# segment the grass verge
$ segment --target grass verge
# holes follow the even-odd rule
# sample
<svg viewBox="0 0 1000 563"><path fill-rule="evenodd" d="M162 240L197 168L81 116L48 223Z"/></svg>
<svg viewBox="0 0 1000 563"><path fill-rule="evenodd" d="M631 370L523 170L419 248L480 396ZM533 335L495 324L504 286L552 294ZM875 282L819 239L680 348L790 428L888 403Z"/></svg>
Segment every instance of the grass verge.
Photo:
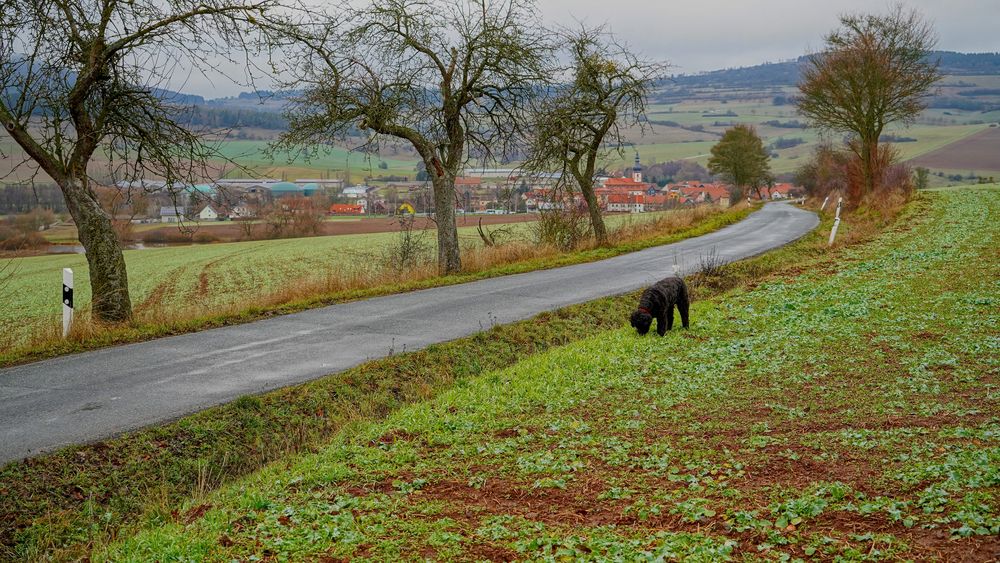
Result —
<svg viewBox="0 0 1000 563"><path fill-rule="evenodd" d="M996 260L1000 190L970 190L927 196L934 205L866 243L800 262L745 291L696 303L693 328L663 338L639 338L626 328L608 330L462 381L430 399L398 409L384 421L360 421L315 452L289 457L214 493L195 498L175 511L148 513L144 528L94 552L95 560L371 559L376 560L726 560L995 560L1000 550L1000 365L997 353L1000 264ZM783 251L786 258L809 248L806 241Z"/></svg>
<svg viewBox="0 0 1000 563"><path fill-rule="evenodd" d="M668 213L660 220L624 225L613 234L614 245L562 253L542 245L514 243L488 248L467 248L464 255L465 271L456 275L438 276L434 264L420 265L401 272L381 271L365 274L346 272L342 275L300 280L272 293L254 296L251 307L244 304L202 306L196 302L187 308L137 307L137 321L129 325L109 327L91 322L86 314L78 314L70 339L61 338L61 321L48 324L25 345L10 345L3 342L4 331L14 336L18 327L0 325L0 368L71 353L242 323L347 301L463 283L488 278L601 260L622 254L706 234L740 221L752 211L746 205L723 210L707 206L675 213Z"/></svg>

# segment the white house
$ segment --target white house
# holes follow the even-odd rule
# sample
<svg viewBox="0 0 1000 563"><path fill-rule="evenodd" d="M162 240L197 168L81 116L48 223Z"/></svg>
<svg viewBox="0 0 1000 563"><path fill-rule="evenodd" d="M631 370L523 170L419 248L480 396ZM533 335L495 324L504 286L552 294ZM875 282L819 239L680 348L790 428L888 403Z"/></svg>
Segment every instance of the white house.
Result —
<svg viewBox="0 0 1000 563"><path fill-rule="evenodd" d="M238 219L243 219L255 217L256 213L255 209L245 201L241 201L232 208L231 217Z"/></svg>
<svg viewBox="0 0 1000 563"><path fill-rule="evenodd" d="M186 209L182 207L170 206L160 207L160 222L165 223L178 223L182 221L186 212Z"/></svg>
<svg viewBox="0 0 1000 563"><path fill-rule="evenodd" d="M363 198L367 195L370 189L368 186L349 186L351 187L344 188L342 192L342 196L353 199Z"/></svg>
<svg viewBox="0 0 1000 563"><path fill-rule="evenodd" d="M220 216L219 212L210 204L200 210L197 216L199 221L218 221Z"/></svg>

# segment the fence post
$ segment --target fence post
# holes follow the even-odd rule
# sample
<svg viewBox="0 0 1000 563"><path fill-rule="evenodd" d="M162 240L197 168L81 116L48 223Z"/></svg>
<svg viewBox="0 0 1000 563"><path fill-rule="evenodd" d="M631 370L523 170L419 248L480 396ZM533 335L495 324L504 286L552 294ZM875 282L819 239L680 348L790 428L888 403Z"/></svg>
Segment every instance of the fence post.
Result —
<svg viewBox="0 0 1000 563"><path fill-rule="evenodd" d="M832 246L841 220L840 216L842 203L842 197L839 197L837 205L835 219L831 232L829 239L828 246Z"/></svg>
<svg viewBox="0 0 1000 563"><path fill-rule="evenodd" d="M63 339L68 336L72 324L74 307L73 296L73 271L69 268L63 268L63 288L62 292L63 312Z"/></svg>
<svg viewBox="0 0 1000 563"><path fill-rule="evenodd" d="M820 211L822 211L824 210L827 203L828 203L829 197L830 196L826 196L821 206Z"/></svg>

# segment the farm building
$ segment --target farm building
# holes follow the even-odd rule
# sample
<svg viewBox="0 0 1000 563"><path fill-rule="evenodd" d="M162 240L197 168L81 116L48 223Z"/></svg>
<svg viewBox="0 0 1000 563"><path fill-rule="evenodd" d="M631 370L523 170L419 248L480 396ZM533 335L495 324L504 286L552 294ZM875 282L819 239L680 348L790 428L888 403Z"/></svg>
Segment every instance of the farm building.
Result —
<svg viewBox="0 0 1000 563"><path fill-rule="evenodd" d="M232 208L231 217L235 219L243 219L255 217L257 215L255 208L245 201L241 201Z"/></svg>
<svg viewBox="0 0 1000 563"><path fill-rule="evenodd" d="M700 183L686 183L668 186L671 191L676 191L694 203L707 203L718 202L723 198L729 198L729 188L723 184Z"/></svg>
<svg viewBox="0 0 1000 563"><path fill-rule="evenodd" d="M804 194L804 189L789 183L777 183L768 188L763 188L762 191L764 196L773 200L778 199L784 199Z"/></svg>
<svg viewBox="0 0 1000 563"><path fill-rule="evenodd" d="M366 186L349 186L342 191L342 196L353 199L364 198L373 188Z"/></svg>
<svg viewBox="0 0 1000 563"><path fill-rule="evenodd" d="M195 216L200 221L216 221L224 219L222 215L212 204L208 204L199 210Z"/></svg>
<svg viewBox="0 0 1000 563"><path fill-rule="evenodd" d="M271 195L275 198L290 197L300 196L304 195L304 191L302 187L290 182L278 182L270 186Z"/></svg>
<svg viewBox="0 0 1000 563"><path fill-rule="evenodd" d="M191 186L185 187L185 191L193 195L213 195L218 191L214 186L207 184L198 184Z"/></svg>
<svg viewBox="0 0 1000 563"><path fill-rule="evenodd" d="M365 211L364 206L359 204L341 204L335 203L330 206L329 213L335 215L362 215Z"/></svg>
<svg viewBox="0 0 1000 563"><path fill-rule="evenodd" d="M664 195L632 194L611 194L607 196L607 205L606 210L610 212L621 212L640 213L662 208L668 202L668 196Z"/></svg>
<svg viewBox="0 0 1000 563"><path fill-rule="evenodd" d="M178 223L183 221L186 210L184 207L170 206L162 206L160 209L160 222L165 223Z"/></svg>

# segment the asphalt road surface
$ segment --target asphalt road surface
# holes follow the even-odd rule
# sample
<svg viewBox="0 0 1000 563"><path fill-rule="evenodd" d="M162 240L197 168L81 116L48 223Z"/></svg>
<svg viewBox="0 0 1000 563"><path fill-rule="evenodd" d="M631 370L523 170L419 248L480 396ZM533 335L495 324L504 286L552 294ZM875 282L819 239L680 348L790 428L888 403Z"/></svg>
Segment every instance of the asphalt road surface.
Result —
<svg viewBox="0 0 1000 563"><path fill-rule="evenodd" d="M770 203L741 222L707 235L594 262L340 304L244 324L76 354L0 370L0 463L36 455L70 444L85 443L172 419L249 394L260 393L334 373L395 351L411 350L469 335L499 323L508 323L565 306L636 290L673 273L675 263L681 276L696 270L702 256L713 252L725 262L750 257L799 239L817 226L816 215L783 203Z"/></svg>

